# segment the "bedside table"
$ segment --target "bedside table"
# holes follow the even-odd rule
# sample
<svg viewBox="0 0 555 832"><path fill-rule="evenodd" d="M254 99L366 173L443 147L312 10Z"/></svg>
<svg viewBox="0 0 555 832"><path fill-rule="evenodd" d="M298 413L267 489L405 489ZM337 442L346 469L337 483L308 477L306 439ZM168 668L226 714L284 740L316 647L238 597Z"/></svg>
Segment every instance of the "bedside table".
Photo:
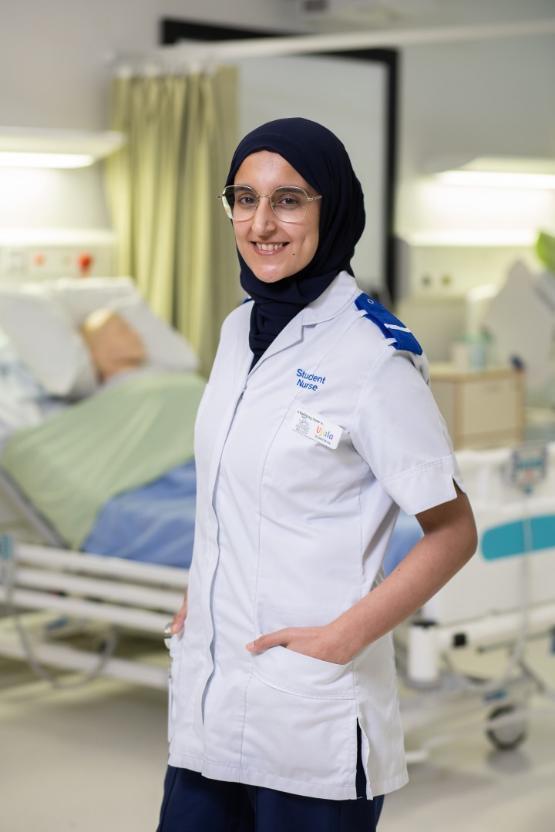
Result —
<svg viewBox="0 0 555 832"><path fill-rule="evenodd" d="M461 370L448 363L435 363L430 365L431 389L449 430L455 449L468 448L482 448L515 445L523 441L525 416L524 411L524 374L511 368L500 367L481 370Z"/></svg>

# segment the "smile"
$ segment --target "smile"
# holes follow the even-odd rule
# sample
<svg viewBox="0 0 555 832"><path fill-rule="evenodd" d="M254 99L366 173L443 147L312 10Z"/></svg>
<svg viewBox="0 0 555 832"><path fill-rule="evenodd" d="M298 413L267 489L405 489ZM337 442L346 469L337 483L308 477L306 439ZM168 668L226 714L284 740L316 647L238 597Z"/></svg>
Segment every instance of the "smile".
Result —
<svg viewBox="0 0 555 832"><path fill-rule="evenodd" d="M265 256L275 254L280 252L289 243L262 243L254 242L251 244L255 247L256 252Z"/></svg>

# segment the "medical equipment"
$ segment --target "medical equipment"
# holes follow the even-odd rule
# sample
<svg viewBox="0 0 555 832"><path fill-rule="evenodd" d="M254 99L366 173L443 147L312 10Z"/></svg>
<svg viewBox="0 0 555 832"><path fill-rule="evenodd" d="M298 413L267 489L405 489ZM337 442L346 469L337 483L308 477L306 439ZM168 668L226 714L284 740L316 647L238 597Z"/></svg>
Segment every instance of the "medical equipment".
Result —
<svg viewBox="0 0 555 832"><path fill-rule="evenodd" d="M526 650L529 640L555 633L555 606L553 575L555 571L555 446L528 444L514 450L459 452L458 459L475 514L479 533L479 547L476 556L423 609L421 614L398 637L398 664L411 694L403 699L405 726L408 733L433 721L435 734L412 757L419 760L436 744L476 723L481 725L483 709L491 710L486 721L486 735L498 749L513 748L525 739L532 694L541 694L549 702L555 698L555 692L527 661ZM504 667L493 677L475 676L461 669L456 654L473 650L483 654L508 649L509 655ZM443 719L451 721L442 738L440 727Z"/></svg>
<svg viewBox="0 0 555 832"><path fill-rule="evenodd" d="M501 363L518 362L526 371L526 383L529 393L538 392L553 376L552 352L555 330L555 276L546 273L542 275L533 274L522 261L517 261L508 272L506 280L496 295L490 301L483 325L494 340L493 344L497 359Z"/></svg>

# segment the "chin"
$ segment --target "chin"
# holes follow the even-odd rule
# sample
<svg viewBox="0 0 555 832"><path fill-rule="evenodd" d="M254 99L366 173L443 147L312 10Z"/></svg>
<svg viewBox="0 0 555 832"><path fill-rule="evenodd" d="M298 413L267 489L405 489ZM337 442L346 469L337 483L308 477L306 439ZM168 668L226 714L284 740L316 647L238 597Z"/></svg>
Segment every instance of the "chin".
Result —
<svg viewBox="0 0 555 832"><path fill-rule="evenodd" d="M253 268L253 272L257 278L263 282L268 283L275 283L288 277L292 277L293 272L286 272L288 273L280 272L275 272L271 273L260 271L256 272Z"/></svg>
<svg viewBox="0 0 555 832"><path fill-rule="evenodd" d="M258 261L254 261L250 258L244 258L246 263L256 277L263 282L268 283L275 283L287 277L291 276L297 272L297 264L293 267L291 263L279 264L261 263Z"/></svg>

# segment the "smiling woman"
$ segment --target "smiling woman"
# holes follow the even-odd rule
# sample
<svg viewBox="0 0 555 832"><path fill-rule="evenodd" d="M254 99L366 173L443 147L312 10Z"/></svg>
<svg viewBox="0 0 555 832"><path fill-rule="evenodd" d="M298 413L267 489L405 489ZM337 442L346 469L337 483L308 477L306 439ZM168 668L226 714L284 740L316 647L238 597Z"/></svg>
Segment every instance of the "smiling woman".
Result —
<svg viewBox="0 0 555 832"><path fill-rule="evenodd" d="M318 298L343 268L352 273L350 263L365 224L365 217L362 190L344 146L330 130L306 118L277 119L251 131L239 144L232 159L225 189L248 185L255 197L248 200L250 215L245 221L235 219L233 207L229 206L241 265L241 285L255 302L252 310L249 343L253 356L252 367L289 321L310 303ZM305 196L293 219L278 207L275 192L285 186L304 190Z"/></svg>
<svg viewBox="0 0 555 832"><path fill-rule="evenodd" d="M254 302L241 304L224 322L215 363L197 415L194 446L198 480L195 542L187 604L173 620L169 764L159 832L222 832L233 827L236 832L375 832L385 794L402 786L407 780L390 630L427 600L470 556L474 544L472 515L462 492L450 442L426 382L426 362L418 343L398 320L358 289L350 263L365 222L362 191L343 144L326 127L299 117L266 123L243 138L234 155L221 199L235 234L242 287ZM382 581L382 563L399 508L418 516L426 534L395 572Z"/></svg>

